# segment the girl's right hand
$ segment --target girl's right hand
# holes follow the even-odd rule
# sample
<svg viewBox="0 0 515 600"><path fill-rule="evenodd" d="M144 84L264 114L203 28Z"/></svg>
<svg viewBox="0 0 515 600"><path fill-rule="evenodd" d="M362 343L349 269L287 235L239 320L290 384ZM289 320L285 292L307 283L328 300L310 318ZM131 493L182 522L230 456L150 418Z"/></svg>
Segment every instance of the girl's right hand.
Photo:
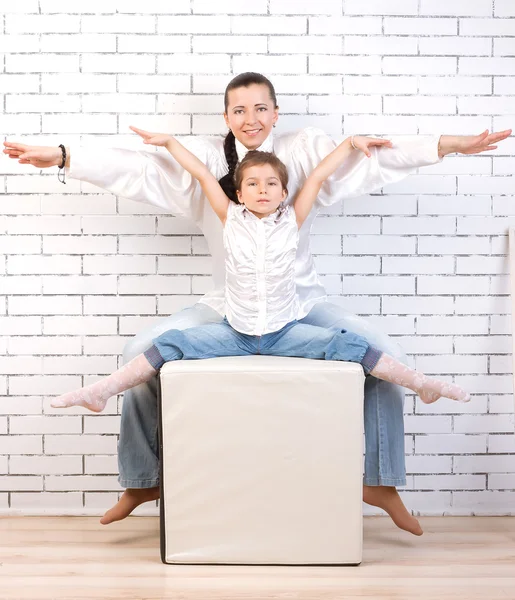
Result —
<svg viewBox="0 0 515 600"><path fill-rule="evenodd" d="M165 146L169 141L173 139L173 136L169 135L169 134L153 133L137 128L131 125L129 128L143 138L144 143L147 144L157 146Z"/></svg>
<svg viewBox="0 0 515 600"><path fill-rule="evenodd" d="M62 164L62 152L59 147L45 146L37 146L27 145L13 142L3 141L5 147L3 153L8 155L11 159L18 159L19 164L29 164L39 168L46 168Z"/></svg>

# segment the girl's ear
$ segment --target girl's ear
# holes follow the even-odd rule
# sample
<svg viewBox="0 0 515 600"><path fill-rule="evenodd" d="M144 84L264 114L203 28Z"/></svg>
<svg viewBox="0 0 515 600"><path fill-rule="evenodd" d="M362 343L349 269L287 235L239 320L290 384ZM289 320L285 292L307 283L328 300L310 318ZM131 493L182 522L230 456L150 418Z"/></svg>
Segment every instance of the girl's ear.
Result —
<svg viewBox="0 0 515 600"><path fill-rule="evenodd" d="M282 200L285 200L288 194L288 190L285 188L283 188L282 193Z"/></svg>
<svg viewBox="0 0 515 600"><path fill-rule="evenodd" d="M236 190L237 198L239 203L242 204L241 197L241 192L240 190Z"/></svg>

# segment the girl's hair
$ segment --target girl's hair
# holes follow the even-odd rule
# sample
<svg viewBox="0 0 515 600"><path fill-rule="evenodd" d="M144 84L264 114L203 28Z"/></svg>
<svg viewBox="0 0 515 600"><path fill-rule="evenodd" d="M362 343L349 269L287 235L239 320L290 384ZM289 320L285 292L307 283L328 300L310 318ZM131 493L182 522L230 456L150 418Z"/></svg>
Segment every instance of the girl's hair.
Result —
<svg viewBox="0 0 515 600"><path fill-rule="evenodd" d="M235 137L231 130L224 139L224 151L229 169L228 174L221 178L219 182L222 188L228 197L235 202L238 202L234 182L234 175L238 159L235 144ZM224 102L225 112L227 112L229 102L228 95L230 91L242 87L248 87L254 84L263 85L267 86L270 96L275 108L277 108L277 102L275 90L270 80L261 74L252 72L247 72L238 75L231 80L226 88L224 96Z"/></svg>
<svg viewBox="0 0 515 600"><path fill-rule="evenodd" d="M241 190L242 182L245 170L253 166L270 165L276 173L279 179L283 189L287 192L288 176L287 168L281 160L272 153L259 151L249 151L239 164L236 167L234 175L234 184L235 190Z"/></svg>

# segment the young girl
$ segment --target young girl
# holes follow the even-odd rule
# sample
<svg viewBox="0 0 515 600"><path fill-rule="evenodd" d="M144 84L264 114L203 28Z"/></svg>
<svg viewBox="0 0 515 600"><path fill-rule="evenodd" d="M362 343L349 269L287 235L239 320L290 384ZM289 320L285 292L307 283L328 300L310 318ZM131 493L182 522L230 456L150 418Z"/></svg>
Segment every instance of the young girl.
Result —
<svg viewBox="0 0 515 600"><path fill-rule="evenodd" d="M327 329L297 322L298 306L295 278L295 260L299 238L299 231L311 210L323 183L352 153L360 150L370 157L369 147L390 145L390 141L356 136L347 139L325 158L310 174L292 206L285 206L288 176L285 165L270 152L250 151L237 167L234 180L238 201L231 201L207 167L173 137L165 134L152 134L133 128L138 133L145 136L145 143L166 147L172 155L200 184L214 211L224 227L225 265L225 318L223 322L184 330L169 330L154 340L151 347L111 375L82 389L59 396L51 404L58 408L79 405L98 413L103 410L108 398L154 377L166 361L255 354L263 354L359 362L366 373L374 377L401 385L415 391L425 403L431 403L443 396L466 403L471 397L459 386L430 378L410 368L372 346L362 337L341 329Z"/></svg>

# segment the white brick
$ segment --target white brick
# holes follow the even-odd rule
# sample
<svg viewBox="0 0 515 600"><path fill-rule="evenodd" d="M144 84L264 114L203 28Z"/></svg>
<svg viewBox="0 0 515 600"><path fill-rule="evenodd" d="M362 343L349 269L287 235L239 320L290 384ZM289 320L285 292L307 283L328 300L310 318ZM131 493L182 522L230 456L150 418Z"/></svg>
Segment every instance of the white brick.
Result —
<svg viewBox="0 0 515 600"><path fill-rule="evenodd" d="M515 77L506 77L502 76L500 77L494 77L494 93L500 95L504 94L513 95L515 94ZM503 145L509 144L510 140L503 142ZM0 82L3 80L0 76Z"/></svg>
<svg viewBox="0 0 515 600"><path fill-rule="evenodd" d="M97 73L153 73L155 70L155 58L150 55L126 54L115 54L111 55L103 54L85 54L82 58L82 71L86 73L90 72Z"/></svg>
<svg viewBox="0 0 515 600"><path fill-rule="evenodd" d="M353 55L358 54L387 56L388 55L416 55L418 52L418 42L416 38L389 36L369 36L347 35L344 40L344 49L346 55Z"/></svg>
<svg viewBox="0 0 515 600"><path fill-rule="evenodd" d="M458 298L455 299L455 310L456 314L507 314L512 310L507 298L497 297L483 298L479 297L475 298L471 297L467 298Z"/></svg>
<svg viewBox="0 0 515 600"><path fill-rule="evenodd" d="M449 433L451 432L452 421L450 416L416 415L405 415L404 420L406 433L422 433L426 434Z"/></svg>
<svg viewBox="0 0 515 600"><path fill-rule="evenodd" d="M341 237L338 235L314 235L310 237L310 242L311 250L314 255L327 255L340 254L341 246ZM375 265L379 266L379 260ZM207 250L204 254L208 254ZM334 258L340 258L339 256Z"/></svg>
<svg viewBox="0 0 515 600"><path fill-rule="evenodd" d="M454 431L457 433L488 433L513 432L513 415L458 415L454 417ZM503 379L499 377L491 377L488 379ZM458 381L462 381L466 378L461 377ZM467 378L471 380L474 378Z"/></svg>
<svg viewBox="0 0 515 600"><path fill-rule="evenodd" d="M424 373L429 374L441 375L442 374L485 373L488 371L487 364L487 356L469 356L447 355L441 355L439 356L419 356L416 360L416 368Z"/></svg>
<svg viewBox="0 0 515 600"><path fill-rule="evenodd" d="M26 397L22 398L2 397L0 404L0 414L12 415L15 414L42 414L42 403L40 397Z"/></svg>
<svg viewBox="0 0 515 600"><path fill-rule="evenodd" d="M387 96L393 94L416 94L418 90L417 85L417 79L413 77L372 75L368 76L350 75L344 75L344 91L346 95L361 94L375 94Z"/></svg>
<svg viewBox="0 0 515 600"><path fill-rule="evenodd" d="M319 93L340 93L342 90L342 85L341 78L334 76L320 76L309 74L311 75L298 75L290 76L274 75L274 86L278 94L285 92L287 93L304 94L312 93L314 89ZM194 92L203 91L199 87L194 85ZM206 81L208 78L196 78L196 81ZM206 91L212 91L219 92L219 88Z"/></svg>
<svg viewBox="0 0 515 600"><path fill-rule="evenodd" d="M492 16L492 2L489 0L453 0L450 2L447 0L421 0L420 7L420 14L437 15L445 15L468 16L472 15L481 16Z"/></svg>
<svg viewBox="0 0 515 600"><path fill-rule="evenodd" d="M497 395L490 397L489 402L488 412L492 414L500 413L503 414L511 414L513 410L513 394L505 395Z"/></svg>
<svg viewBox="0 0 515 600"><path fill-rule="evenodd" d="M463 511L467 514L482 515L494 515L499 516L504 514L511 515L514 513L513 508L515 497L515 492L475 491L470 491L466 492L453 492L453 511Z"/></svg>
<svg viewBox="0 0 515 600"><path fill-rule="evenodd" d="M483 274L489 274L508 273L508 266L505 258L492 256L490 257L485 256L481 257L475 256L477 257L458 257L456 271L458 273Z"/></svg>
<svg viewBox="0 0 515 600"><path fill-rule="evenodd" d="M39 92L39 76L26 74L21 75L9 74L0 74L0 89L7 90L11 92Z"/></svg>
<svg viewBox="0 0 515 600"><path fill-rule="evenodd" d="M456 220L452 217L383 217L383 234L400 234L404 233L425 235L428 234L451 234L455 232L456 228L455 224Z"/></svg>
<svg viewBox="0 0 515 600"><path fill-rule="evenodd" d="M24 490L33 491L43 491L43 477L37 476L0 476L0 490L5 491L20 491Z"/></svg>
<svg viewBox="0 0 515 600"><path fill-rule="evenodd" d="M515 454L515 437L511 432L506 435L498 435L492 434L488 436L488 452L496 454L501 453L508 453Z"/></svg>
<svg viewBox="0 0 515 600"><path fill-rule="evenodd" d="M116 319L112 317L65 317L55 316L57 317L44 317L44 333L47 335L97 335L113 334L117 333L116 328Z"/></svg>
<svg viewBox="0 0 515 600"><path fill-rule="evenodd" d="M249 33L272 34L287 34L291 35L307 33L307 18L296 16L275 16L269 15L264 17L258 16L248 17L232 16L230 27L233 34ZM195 20L191 26L188 26L188 32L193 33L209 33L228 32L230 28L225 17L189 17L192 19L204 19L201 25L197 27ZM217 27L217 19L222 19L224 29L219 31ZM333 21L334 17L321 17L331 21ZM327 34L332 32L326 30L322 33ZM313 19L310 19L310 29L313 29L311 24ZM218 22L221 28L222 23ZM310 33L317 33L315 30ZM215 22L211 26L211 21Z"/></svg>
<svg viewBox="0 0 515 600"><path fill-rule="evenodd" d="M51 337L47 336L43 337L13 337L9 338L9 353L14 355L18 354L27 355L31 354L38 355L50 354L53 355L60 354L65 355L76 354L80 354L81 350L81 342L79 338L61 337Z"/></svg>
<svg viewBox="0 0 515 600"><path fill-rule="evenodd" d="M7 15L5 19L5 25L6 33L46 33L50 32L55 33L79 32L80 28L80 17L77 15L41 15Z"/></svg>
<svg viewBox="0 0 515 600"><path fill-rule="evenodd" d="M491 322L490 333L493 334L502 334L500 335L506 334L507 331L511 331L511 316L491 316Z"/></svg>
<svg viewBox="0 0 515 600"><path fill-rule="evenodd" d="M81 20L81 31L84 33L153 33L155 30L155 19L153 16L131 15L106 15L102 16L97 15L93 16L83 16Z"/></svg>
<svg viewBox="0 0 515 600"><path fill-rule="evenodd" d="M59 115L44 115L42 118L42 131L46 133L53 133L55 134L63 132L103 133L107 132L116 133L116 115L71 115L61 114Z"/></svg>
<svg viewBox="0 0 515 600"><path fill-rule="evenodd" d="M164 294L168 293L181 294L187 294L191 292L191 278L187 276L165 276L161 275L125 276L120 276L119 281L118 294Z"/></svg>
<svg viewBox="0 0 515 600"><path fill-rule="evenodd" d="M333 16L329 17L315 16L309 17L309 30L310 34L322 34L326 35L331 34L343 35L350 34L382 34L381 17L341 16ZM285 29L284 33L290 33L289 29Z"/></svg>
<svg viewBox="0 0 515 600"><path fill-rule="evenodd" d="M501 56L515 56L515 51L513 38L503 38L499 39L494 39L494 55Z"/></svg>
<svg viewBox="0 0 515 600"><path fill-rule="evenodd" d="M508 96L507 98L487 96L489 97L466 97L458 99L458 109L460 114L477 114L479 113L507 115L514 114L513 101Z"/></svg>
<svg viewBox="0 0 515 600"><path fill-rule="evenodd" d="M422 38L419 42L420 55L434 55L455 56L459 57L464 56L491 56L491 40L487 38L477 38L472 37L468 38L460 36L461 37L433 38Z"/></svg>
<svg viewBox="0 0 515 600"><path fill-rule="evenodd" d="M421 237L418 242L418 254L422 255L427 254L445 255L450 254L455 255L464 255L489 254L489 249L490 245L487 237L470 236L442 237L428 237Z"/></svg>
<svg viewBox="0 0 515 600"><path fill-rule="evenodd" d="M309 111L315 113L334 113L341 114L380 113L382 108L381 96L359 96L329 95L327 96L311 96L309 99Z"/></svg>
<svg viewBox="0 0 515 600"><path fill-rule="evenodd" d="M7 14L12 13L39 13L39 4L38 0L25 0L25 2L16 4L10 3L5 3L2 7L2 12Z"/></svg>
<svg viewBox="0 0 515 600"><path fill-rule="evenodd" d="M10 435L8 436L0 436L0 454L19 455L23 455L42 454L42 435L24 435L20 436Z"/></svg>
<svg viewBox="0 0 515 600"><path fill-rule="evenodd" d="M163 274L211 274L212 270L211 261L211 257L190 257L186 258L178 257L158 257L158 273Z"/></svg>
<svg viewBox="0 0 515 600"><path fill-rule="evenodd" d="M452 458L444 456L410 455L412 456L406 456L406 469L408 474L416 474L429 473L433 474L440 473L440 474L451 473L452 469Z"/></svg>
<svg viewBox="0 0 515 600"><path fill-rule="evenodd" d="M289 35L287 36L271 36L268 46L268 51L272 54L282 54L286 53L301 54L340 54L342 50L342 39L336 36L319 36L307 35L297 36ZM254 46L257 36L252 36L249 40L247 48L251 45L253 51L258 51ZM264 52L266 52L266 43Z"/></svg>
<svg viewBox="0 0 515 600"><path fill-rule="evenodd" d="M120 114L118 118L120 131L129 131L129 126L136 124L141 128L151 131L174 131L176 135L186 134L190 134L190 115L148 115L138 114L137 116ZM100 188L95 188L91 191L100 191ZM87 184L83 184L84 189Z"/></svg>
<svg viewBox="0 0 515 600"><path fill-rule="evenodd" d="M101 455L97 456L86 456L85 459L85 469L84 467L85 474L101 474L105 475L118 474L118 468L117 457L113 455ZM91 418L95 420L95 417Z"/></svg>
<svg viewBox="0 0 515 600"><path fill-rule="evenodd" d="M90 509L99 509L103 511L107 509L112 507L119 499L119 494L115 492L84 492L85 504L85 508Z"/></svg>
<svg viewBox="0 0 515 600"><path fill-rule="evenodd" d="M456 316L454 317L441 317L437 320L430 317L419 317L417 320L417 333L422 334L445 334L449 335L454 334L484 334L488 333L488 317L484 316L480 317L470 317Z"/></svg>
<svg viewBox="0 0 515 600"><path fill-rule="evenodd" d="M42 84L42 90L44 93L53 92L62 93L85 92L89 93L102 92L116 92L116 75L103 75L79 73L75 74L47 74L43 73L41 76ZM44 96L38 96L39 99Z"/></svg>
<svg viewBox="0 0 515 600"><path fill-rule="evenodd" d="M45 455L80 454L112 454L116 453L116 443L117 439L115 435L45 435Z"/></svg>
<svg viewBox="0 0 515 600"><path fill-rule="evenodd" d="M169 0L148 0L143 4L138 0L124 0L118 3L117 12L122 13L147 13L158 14L162 13L166 14L185 13L190 12L190 0L174 0L174 2L169 2Z"/></svg>
<svg viewBox="0 0 515 600"><path fill-rule="evenodd" d="M515 180L513 176L505 177L500 176L496 177L478 176L479 177L469 176L458 176L458 192L464 194L471 194L475 193L480 194L512 194L515 186Z"/></svg>
<svg viewBox="0 0 515 600"><path fill-rule="evenodd" d="M472 77L460 76L448 77L442 76L438 77L428 76L418 77L419 83L419 90L420 94L429 95L437 94L446 95L460 95L460 96L477 94L482 95L486 95L491 93L491 77Z"/></svg>
<svg viewBox="0 0 515 600"><path fill-rule="evenodd" d="M493 456L458 456L454 458L454 468L456 473L502 473L515 472L515 455L505 455Z"/></svg>
<svg viewBox="0 0 515 600"><path fill-rule="evenodd" d="M171 314L178 312L193 305L200 300L200 296L186 295L188 296L167 296L159 298L158 309L158 314L168 316Z"/></svg>
<svg viewBox="0 0 515 600"><path fill-rule="evenodd" d="M356 198L346 198L343 204L343 212L347 215L395 215L399 214L406 215L415 215L417 212L417 201L415 196L411 198L406 196L384 195L378 196L368 196Z"/></svg>
<svg viewBox="0 0 515 600"><path fill-rule="evenodd" d="M515 487L515 474L491 474L488 478L488 489L492 489L513 490Z"/></svg>
<svg viewBox="0 0 515 600"><path fill-rule="evenodd" d="M46 416L23 416L10 418L10 434L41 434L56 433L82 433L82 428L81 417L77 416Z"/></svg>
<svg viewBox="0 0 515 600"><path fill-rule="evenodd" d="M357 314L370 316L376 314L376 315L380 313L380 300L378 297L366 296L329 296L328 301L341 307L345 310Z"/></svg>
<svg viewBox="0 0 515 600"><path fill-rule="evenodd" d="M104 415L100 416L88 416L84 417L84 434L118 434L120 430L120 416L107 416ZM117 470L113 472L117 474Z"/></svg>
<svg viewBox="0 0 515 600"><path fill-rule="evenodd" d="M493 19L484 18L480 19L476 18L464 18L460 20L460 35L467 36L471 35L486 36L511 36L515 35L515 22L511 19L507 19L497 18ZM492 62L496 59L491 59L490 62Z"/></svg>
<svg viewBox="0 0 515 600"><path fill-rule="evenodd" d="M515 6L511 0L496 0L494 6L494 14L496 17L515 16Z"/></svg>
<svg viewBox="0 0 515 600"><path fill-rule="evenodd" d="M85 256L83 262L83 272L86 274L132 274L139 273L146 274L155 272L155 258L151 256L105 256L101 257Z"/></svg>
<svg viewBox="0 0 515 600"><path fill-rule="evenodd" d="M65 72L70 73L79 71L79 56L51 54L46 54L35 54L25 55L21 54L7 55L5 60L6 66L5 68L6 72L48 73L53 72Z"/></svg>
<svg viewBox="0 0 515 600"><path fill-rule="evenodd" d="M382 314L409 314L420 315L427 314L432 315L453 314L453 298L437 297L425 298L417 296L411 296L406 298L398 297L391 298L385 297L382 300Z"/></svg>
<svg viewBox="0 0 515 600"><path fill-rule="evenodd" d="M380 234L380 220L377 218L344 217L332 216L327 217L323 216L318 218L314 223L312 231L315 234L328 234L332 233L345 234ZM344 237L344 245L346 240Z"/></svg>
<svg viewBox="0 0 515 600"><path fill-rule="evenodd" d="M419 276L417 279L417 293L422 295L429 294L427 295L439 294L443 295L447 294L454 295L475 295L488 294L489 290L489 278L478 276L473 277L467 276Z"/></svg>
<svg viewBox="0 0 515 600"><path fill-rule="evenodd" d="M182 113L187 114L197 113L220 114L220 100L219 96L209 95L165 94L158 95L157 108L158 112Z"/></svg>
<svg viewBox="0 0 515 600"><path fill-rule="evenodd" d="M80 99L76 96L63 97L60 95L51 94L43 96L37 95L6 94L6 106L7 112L34 112L38 113L49 112L78 112L81 110Z"/></svg>
<svg viewBox="0 0 515 600"><path fill-rule="evenodd" d="M419 214L436 215L448 214L455 215L489 215L491 210L491 196L478 196L474 197L466 196L453 196L445 197L424 195L419 198L418 205L418 210Z"/></svg>
<svg viewBox="0 0 515 600"><path fill-rule="evenodd" d="M388 185L384 189L388 193L396 193L400 194L405 193L411 194L418 193L449 194L455 192L456 188L456 178L453 176L441 176L437 177L430 175L413 175L408 179L395 184Z"/></svg>
<svg viewBox="0 0 515 600"><path fill-rule="evenodd" d="M417 119L420 134L434 134L435 131L445 131L449 135L477 135L478 131L483 131L488 128L491 128L491 117L479 116L475 117L460 116L421 116Z"/></svg>
<svg viewBox="0 0 515 600"><path fill-rule="evenodd" d="M52 315L56 313L65 314L81 314L82 310L80 298L67 298L52 296L36 296L34 297L12 296L9 305L9 314L14 315Z"/></svg>
<svg viewBox="0 0 515 600"><path fill-rule="evenodd" d="M117 362L116 357L111 357L107 359L103 357L77 356L71 356L64 359L62 357L48 356L43 358L43 374L69 374L74 375L93 374L104 375L109 374L117 368Z"/></svg>
<svg viewBox="0 0 515 600"><path fill-rule="evenodd" d="M22 510L24 514L33 514L40 515L44 513L46 509L53 512L59 509L73 510L79 513L82 509L82 493L72 493L74 492L56 493L43 492L37 493L22 492L18 493L14 492L11 495L11 509Z"/></svg>
<svg viewBox="0 0 515 600"><path fill-rule="evenodd" d="M251 48L254 53L267 53L267 38L264 36L250 36L224 35L218 36L214 35L204 36L198 35L193 37L192 44L193 52L198 53L226 53L235 54L245 52ZM188 51L186 47L184 51Z"/></svg>
<svg viewBox="0 0 515 600"><path fill-rule="evenodd" d="M369 276L362 276L350 275L345 278L345 292L348 294L379 294L386 295L409 294L413 294L415 290L415 277L401 276L392 277L375 275Z"/></svg>
<svg viewBox="0 0 515 600"><path fill-rule="evenodd" d="M346 0L345 5L345 14L356 14L361 15L365 14L378 15L407 15L412 14L414 15L418 13L418 0L397 0L391 3L385 3L380 0L368 0L366 4L364 4L359 0Z"/></svg>
<svg viewBox="0 0 515 600"><path fill-rule="evenodd" d="M64 294L68 295L79 294L115 294L117 290L116 276L101 276L79 275L80 276L43 277L43 293L48 294Z"/></svg>
<svg viewBox="0 0 515 600"><path fill-rule="evenodd" d="M109 490L119 490L120 486L114 476L105 476L99 475L91 476L87 475L77 476L62 476L50 475L45 477L45 489L48 491L71 491L94 490L100 491Z"/></svg>
<svg viewBox="0 0 515 600"><path fill-rule="evenodd" d="M515 58L501 58L497 57L493 58L468 58L467 57L459 59L459 74L502 75L515 75Z"/></svg>
<svg viewBox="0 0 515 600"><path fill-rule="evenodd" d="M121 354L125 345L129 340L129 338L122 336L110 335L112 336L99 336L92 338L88 338L84 339L83 349L85 355L113 355L111 354L119 355Z"/></svg>
<svg viewBox="0 0 515 600"><path fill-rule="evenodd" d="M459 475L453 474L451 475L419 475L414 477L414 488L424 490L483 490L486 485L486 477L478 475Z"/></svg>
<svg viewBox="0 0 515 600"><path fill-rule="evenodd" d="M396 338L396 340L401 346L407 354L438 354L451 353L453 350L452 338L441 336L430 337L432 336L415 336L413 337L408 337Z"/></svg>
<svg viewBox="0 0 515 600"><path fill-rule="evenodd" d="M150 94L106 94L96 95L92 94L83 96L82 103L82 108L84 112L116 112L120 113L131 112L141 112L145 113L154 111L155 105L155 96Z"/></svg>
<svg viewBox="0 0 515 600"><path fill-rule="evenodd" d="M120 4L119 0L89 0L87 4L80 6L80 13L115 13ZM40 0L41 12L57 13L64 12L72 12L70 4L67 0ZM74 5L75 9L79 7L79 5Z"/></svg>
<svg viewBox="0 0 515 600"><path fill-rule="evenodd" d="M449 274L454 272L454 259L451 257L433 257L429 258L423 257L388 257L386 256L382 258L382 273L395 274Z"/></svg>
<svg viewBox="0 0 515 600"><path fill-rule="evenodd" d="M346 236L343 249L344 254L370 254L374 255L379 254L383 255L388 254L392 255L415 254L415 237L386 236L380 236L368 235L366 236Z"/></svg>
<svg viewBox="0 0 515 600"><path fill-rule="evenodd" d="M381 74L381 58L378 56L346 56L324 55L314 55L309 57L309 73L316 73L354 74Z"/></svg>
<svg viewBox="0 0 515 600"><path fill-rule="evenodd" d="M242 5L240 0L219 0L216 4L209 0L193 0L193 13L216 14L220 13L225 14L267 14L267 0L256 0L251 3L245 3L243 12L242 9Z"/></svg>
<svg viewBox="0 0 515 600"><path fill-rule="evenodd" d="M190 74L191 72L200 73L230 73L230 56L222 54L192 55L194 54L176 54L172 56L159 56L157 60L157 73L179 73Z"/></svg>
<svg viewBox="0 0 515 600"><path fill-rule="evenodd" d="M183 16L179 15L173 16L158 16L158 21L157 30L160 34L165 33L199 34L204 33L229 33L231 30L231 20L229 16L209 16L187 15ZM236 19L243 21L254 22L254 25L250 31L237 31L233 22L232 33L251 33L258 31L263 34L268 32L257 26L256 20L264 21L262 17Z"/></svg>
<svg viewBox="0 0 515 600"><path fill-rule="evenodd" d="M155 93L168 92L172 90L177 93L190 92L190 77L185 75L157 75L152 74L148 75L118 75L118 88L120 93L129 92L140 92L143 90L147 93ZM114 91L112 90L90 90L93 91Z"/></svg>
<svg viewBox="0 0 515 600"><path fill-rule="evenodd" d="M35 35L22 35L12 34L10 35L3 35L0 39L0 52L5 53L20 53L39 52L40 48L39 37ZM8 89L12 91L8 88L1 88L4 89Z"/></svg>
<svg viewBox="0 0 515 600"><path fill-rule="evenodd" d="M313 14L313 4L308 0L302 0L292 3L291 0L270 0L270 14ZM340 0L318 0L316 8L316 14L324 14L341 15L342 11L342 6Z"/></svg>
<svg viewBox="0 0 515 600"><path fill-rule="evenodd" d="M491 356L490 361L489 372L495 374L511 374L513 369L513 360L511 356Z"/></svg>
<svg viewBox="0 0 515 600"><path fill-rule="evenodd" d="M419 436L415 437L415 452L418 454L449 454L472 453L482 453L486 452L486 435L462 435L454 433L448 435L437 435L433 434L429 435Z"/></svg>
<svg viewBox="0 0 515 600"><path fill-rule="evenodd" d="M189 36L174 36L152 35L118 35L118 52L135 52L164 53L187 52L190 50L190 40Z"/></svg>
<svg viewBox="0 0 515 600"><path fill-rule="evenodd" d="M383 60L383 74L390 74L431 75L442 74L444 75L457 73L457 59L449 57L442 58L438 57L385 57Z"/></svg>
<svg viewBox="0 0 515 600"><path fill-rule="evenodd" d="M151 297L127 296L117 296L113 297L105 296L99 297L84 297L84 314L110 315L125 314L155 314L156 310L155 299Z"/></svg>
<svg viewBox="0 0 515 600"><path fill-rule="evenodd" d="M8 272L14 274L71 274L80 273L81 268L80 261L80 257L46 256L37 256L33 255L29 260L23 256L14 256L10 258L8 266Z"/></svg>
<svg viewBox="0 0 515 600"><path fill-rule="evenodd" d="M432 36L449 35L453 36L458 33L457 18L435 18L435 19L424 17L406 17L384 17L384 34L419 35L423 36L425 35Z"/></svg>

